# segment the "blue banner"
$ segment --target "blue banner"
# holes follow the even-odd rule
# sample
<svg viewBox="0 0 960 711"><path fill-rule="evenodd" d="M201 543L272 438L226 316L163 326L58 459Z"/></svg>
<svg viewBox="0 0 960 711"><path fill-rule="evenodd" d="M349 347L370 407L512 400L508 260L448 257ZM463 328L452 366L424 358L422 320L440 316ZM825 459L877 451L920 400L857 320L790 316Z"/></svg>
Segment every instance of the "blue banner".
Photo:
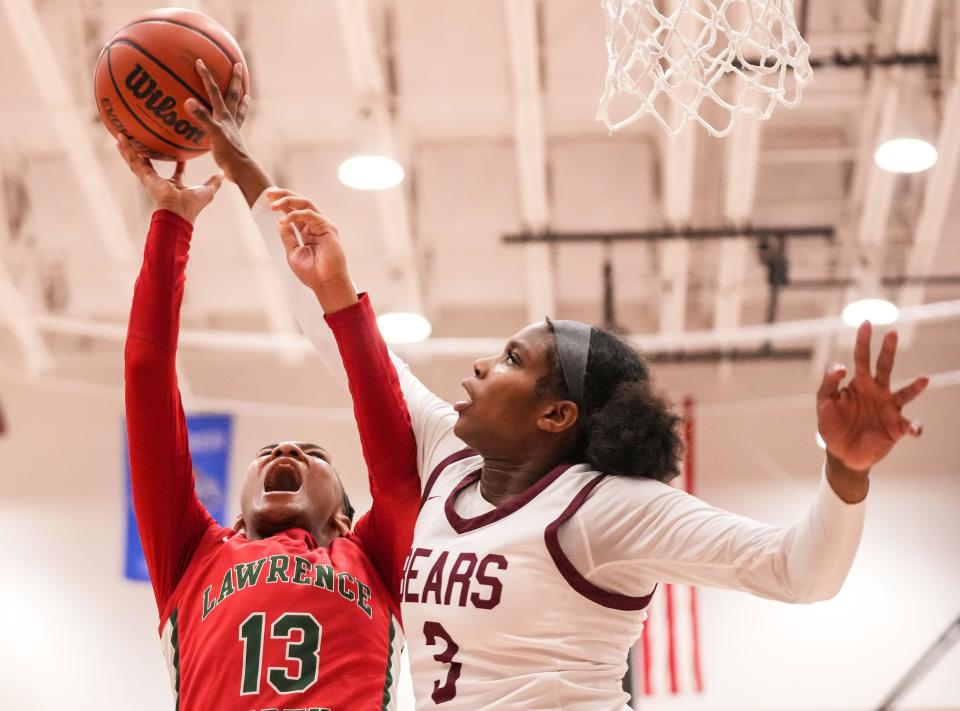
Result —
<svg viewBox="0 0 960 711"><path fill-rule="evenodd" d="M211 515L222 525L226 525L226 500L229 477L229 457L232 441L232 416L227 414L187 415L188 439L192 457L196 490L199 498ZM124 572L127 579L147 581L149 576L136 523L131 494L129 457L125 425L123 431L124 444L123 448L125 477L124 481L126 505L126 547Z"/></svg>

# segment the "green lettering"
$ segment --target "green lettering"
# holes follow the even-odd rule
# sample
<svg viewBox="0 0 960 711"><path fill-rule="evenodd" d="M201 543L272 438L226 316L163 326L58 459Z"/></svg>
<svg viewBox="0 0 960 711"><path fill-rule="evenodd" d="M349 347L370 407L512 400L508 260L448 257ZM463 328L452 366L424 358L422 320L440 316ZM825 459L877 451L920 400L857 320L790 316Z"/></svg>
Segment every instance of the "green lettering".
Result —
<svg viewBox="0 0 960 711"><path fill-rule="evenodd" d="M345 579L349 579L352 583L356 580L348 573L344 572L337 575L337 586L339 594L347 600L352 601L356 599L356 595L352 591L345 589L344 582Z"/></svg>
<svg viewBox="0 0 960 711"><path fill-rule="evenodd" d="M332 591L334 590L334 576L332 567L324 564L315 564L316 575L314 585L318 587Z"/></svg>
<svg viewBox="0 0 960 711"><path fill-rule="evenodd" d="M210 602L209 597L212 590L212 586L207 586L203 593L203 608L201 620L203 621L211 611L215 608L217 601Z"/></svg>
<svg viewBox="0 0 960 711"><path fill-rule="evenodd" d="M232 579L233 569L231 568L226 571L222 584L220 593L217 600L218 604L235 592L235 588Z"/></svg>
<svg viewBox="0 0 960 711"><path fill-rule="evenodd" d="M358 589L357 604L360 609L365 612L368 617L372 619L372 609L368 603L371 593L371 588L359 580L357 580Z"/></svg>
<svg viewBox="0 0 960 711"><path fill-rule="evenodd" d="M237 590L241 590L248 586L256 585L260 575L266 559L262 558L254 562L245 564L238 564L233 567L236 572L237 582Z"/></svg>
<svg viewBox="0 0 960 711"><path fill-rule="evenodd" d="M307 576L313 566L309 560L296 556L294 559L294 572L292 582L299 585L310 585L310 582Z"/></svg>
<svg viewBox="0 0 960 711"><path fill-rule="evenodd" d="M275 555L270 557L270 569L266 583L275 583L279 581L284 582L290 582L285 571L289 565L289 558L285 555Z"/></svg>

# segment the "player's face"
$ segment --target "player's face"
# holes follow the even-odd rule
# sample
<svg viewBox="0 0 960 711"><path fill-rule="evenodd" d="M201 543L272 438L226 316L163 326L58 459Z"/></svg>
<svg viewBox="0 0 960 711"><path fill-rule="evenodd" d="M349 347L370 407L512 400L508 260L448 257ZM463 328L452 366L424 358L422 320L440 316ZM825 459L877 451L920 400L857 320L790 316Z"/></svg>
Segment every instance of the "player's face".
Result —
<svg viewBox="0 0 960 711"><path fill-rule="evenodd" d="M262 538L293 527L299 527L324 540L320 545L326 545L325 541L339 534L338 522L342 519L342 494L339 482L329 462L329 455L318 445L290 441L264 446L248 467L241 493L241 513L248 537Z"/></svg>
<svg viewBox="0 0 960 711"><path fill-rule="evenodd" d="M539 432L538 421L549 407L550 393L538 393L536 382L548 372L547 349L555 348L553 335L544 322L528 326L510 338L501 352L493 356L477 360L474 365L474 376L462 382L467 397L454 405L460 415L455 426L455 434L486 457L510 456L520 450Z"/></svg>

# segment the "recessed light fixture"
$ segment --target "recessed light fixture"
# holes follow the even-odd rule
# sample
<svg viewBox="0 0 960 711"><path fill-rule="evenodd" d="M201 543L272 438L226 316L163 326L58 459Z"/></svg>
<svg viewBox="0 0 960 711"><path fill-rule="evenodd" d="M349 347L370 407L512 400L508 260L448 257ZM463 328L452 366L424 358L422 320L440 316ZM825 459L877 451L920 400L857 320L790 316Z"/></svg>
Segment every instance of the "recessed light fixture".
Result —
<svg viewBox="0 0 960 711"><path fill-rule="evenodd" d="M886 325L895 322L900 314L897 306L883 299L868 298L850 303L843 309L842 318L845 324L852 327L858 327L865 319L876 325Z"/></svg>
<svg viewBox="0 0 960 711"><path fill-rule="evenodd" d="M417 343L426 340L432 332L432 327L429 321L421 315L407 312L393 312L380 315L377 319L378 326L385 341L395 344Z"/></svg>
<svg viewBox="0 0 960 711"><path fill-rule="evenodd" d="M343 184L355 189L364 190L383 190L397 186L403 181L405 173L403 167L395 160L386 156L374 155L361 155L349 158L340 164L337 172L338 178Z"/></svg>
<svg viewBox="0 0 960 711"><path fill-rule="evenodd" d="M938 155L937 149L930 143L924 140L916 138L896 138L885 142L876 149L874 159L877 165L885 171L896 173L913 173L925 171L937 163Z"/></svg>

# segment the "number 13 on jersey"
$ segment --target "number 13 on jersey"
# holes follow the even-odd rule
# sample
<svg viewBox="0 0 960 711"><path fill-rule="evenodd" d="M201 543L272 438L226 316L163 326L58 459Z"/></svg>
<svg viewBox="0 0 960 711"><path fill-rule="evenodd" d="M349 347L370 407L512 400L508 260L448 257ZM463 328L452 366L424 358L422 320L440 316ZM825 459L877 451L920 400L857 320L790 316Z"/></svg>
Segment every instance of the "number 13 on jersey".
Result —
<svg viewBox="0 0 960 711"><path fill-rule="evenodd" d="M312 614L288 612L281 615L270 625L270 639L288 640L285 646L285 659L287 666L269 666L266 671L266 682L279 694L300 693L310 688L318 680L319 655L322 627ZM265 612L251 613L239 626L239 638L243 643L241 695L260 694L261 680L264 675L263 664L263 653L266 618ZM290 663L296 665L297 673L291 675Z"/></svg>

